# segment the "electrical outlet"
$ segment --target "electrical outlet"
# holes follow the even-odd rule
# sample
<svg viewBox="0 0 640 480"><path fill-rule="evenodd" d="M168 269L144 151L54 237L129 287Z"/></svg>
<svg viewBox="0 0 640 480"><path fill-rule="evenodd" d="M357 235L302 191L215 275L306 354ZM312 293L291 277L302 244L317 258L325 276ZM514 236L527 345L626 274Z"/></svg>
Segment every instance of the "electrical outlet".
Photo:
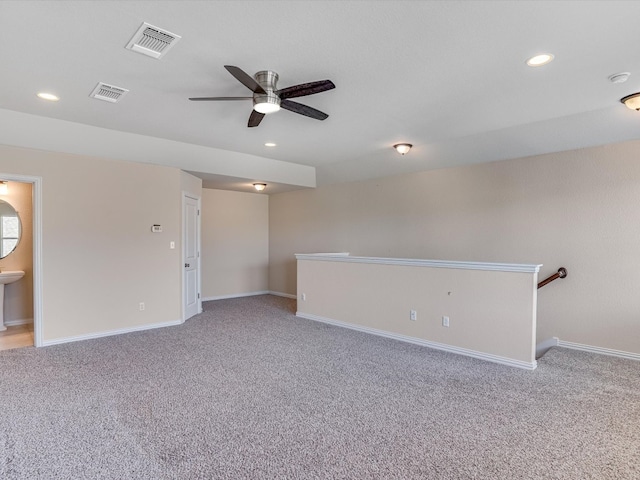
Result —
<svg viewBox="0 0 640 480"><path fill-rule="evenodd" d="M306 294L304 293L302 293L301 297L302 301L306 301Z"/></svg>
<svg viewBox="0 0 640 480"><path fill-rule="evenodd" d="M442 319L442 326L445 327L449 327L449 317L447 316L443 316Z"/></svg>
<svg viewBox="0 0 640 480"><path fill-rule="evenodd" d="M410 320L412 321L416 321L417 319L417 311L415 310L411 310L410 313Z"/></svg>
<svg viewBox="0 0 640 480"><path fill-rule="evenodd" d="M145 309L145 304L144 302L140 302L139 305L139 309L140 311L144 311Z"/></svg>

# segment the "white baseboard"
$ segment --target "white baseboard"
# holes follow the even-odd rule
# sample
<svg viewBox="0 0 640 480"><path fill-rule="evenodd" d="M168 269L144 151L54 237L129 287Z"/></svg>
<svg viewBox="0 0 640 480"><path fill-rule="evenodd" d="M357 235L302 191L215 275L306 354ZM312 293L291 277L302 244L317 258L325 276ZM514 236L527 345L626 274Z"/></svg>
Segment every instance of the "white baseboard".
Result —
<svg viewBox="0 0 640 480"><path fill-rule="evenodd" d="M239 298L252 296L263 295L267 294L277 296L294 299L298 298L296 295L273 291L258 291L254 292L216 296L203 298L202 297L202 301L211 301L227 299Z"/></svg>
<svg viewBox="0 0 640 480"><path fill-rule="evenodd" d="M20 319L5 321L4 324L6 326L16 326L28 324L32 324L34 320L32 319L34 318L29 318L27 319Z"/></svg>
<svg viewBox="0 0 640 480"><path fill-rule="evenodd" d="M536 358L538 359L544 355L549 349L553 347L558 346L559 339L556 337L551 337L541 342L536 345Z"/></svg>
<svg viewBox="0 0 640 480"><path fill-rule="evenodd" d="M293 294L283 293L284 292L269 291L268 293L271 295L287 298L294 299L298 298L297 297L297 296Z"/></svg>
<svg viewBox="0 0 640 480"><path fill-rule="evenodd" d="M594 346L576 343L560 340L558 340L557 346L572 349L588 352L612 356L639 361L640 361L640 354Z"/></svg>
<svg viewBox="0 0 640 480"><path fill-rule="evenodd" d="M537 366L537 361L526 362L495 355L439 343L394 333L335 320L311 314L296 312L297 317L329 324L362 332L419 345L439 350L471 357L484 360L509 366L530 370L534 370Z"/></svg>
<svg viewBox="0 0 640 480"><path fill-rule="evenodd" d="M224 295L208 297L203 297L201 301L210 301L228 299L239 298L253 296L269 294L272 292L266 291L260 291L243 293L235 294Z"/></svg>
<svg viewBox="0 0 640 480"><path fill-rule="evenodd" d="M94 339L104 337L153 329L179 325L185 323L181 320L176 320L167 322L152 324L107 331L69 337L60 338L43 341L42 346L48 346L85 340Z"/></svg>

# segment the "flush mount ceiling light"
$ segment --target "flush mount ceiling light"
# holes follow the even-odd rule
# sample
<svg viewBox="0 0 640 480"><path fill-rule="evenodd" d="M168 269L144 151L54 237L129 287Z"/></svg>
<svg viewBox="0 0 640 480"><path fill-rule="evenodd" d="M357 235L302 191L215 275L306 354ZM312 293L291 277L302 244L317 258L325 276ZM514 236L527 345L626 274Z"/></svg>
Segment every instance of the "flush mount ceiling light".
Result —
<svg viewBox="0 0 640 480"><path fill-rule="evenodd" d="M45 92L40 92L36 95L40 98L44 100L51 101L59 101L59 97L53 94Z"/></svg>
<svg viewBox="0 0 640 480"><path fill-rule="evenodd" d="M5 181L0 181L0 195L7 195L8 193L8 183Z"/></svg>
<svg viewBox="0 0 640 480"><path fill-rule="evenodd" d="M401 143L399 144L395 144L393 147L399 154L404 155L409 152L412 147L412 144L405 143Z"/></svg>
<svg viewBox="0 0 640 480"><path fill-rule="evenodd" d="M254 183L253 185L256 190L258 191L262 191L265 189L267 185L264 183Z"/></svg>
<svg viewBox="0 0 640 480"><path fill-rule="evenodd" d="M640 111L640 92L635 93L622 98L620 101L624 104L630 109L638 111Z"/></svg>
<svg viewBox="0 0 640 480"><path fill-rule="evenodd" d="M268 142L264 144L265 146L270 147L274 147L278 145L276 143Z"/></svg>
<svg viewBox="0 0 640 480"><path fill-rule="evenodd" d="M532 57L527 60L526 64L531 67L537 67L545 65L551 62L555 57L551 54L544 53L546 54L540 54Z"/></svg>

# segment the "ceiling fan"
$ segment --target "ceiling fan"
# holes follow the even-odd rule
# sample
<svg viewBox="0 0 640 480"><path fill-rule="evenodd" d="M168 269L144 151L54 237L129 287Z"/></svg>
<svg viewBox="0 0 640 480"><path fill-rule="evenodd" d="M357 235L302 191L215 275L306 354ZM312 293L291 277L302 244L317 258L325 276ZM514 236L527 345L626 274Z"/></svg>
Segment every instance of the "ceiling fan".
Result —
<svg viewBox="0 0 640 480"><path fill-rule="evenodd" d="M311 107L289 100L291 98L300 97L320 93L336 87L329 79L296 85L278 90L276 86L279 77L276 72L268 70L257 72L253 78L237 66L224 65L226 69L239 81L253 92L253 96L243 97L208 97L188 98L192 101L208 101L253 100L253 110L249 118L248 127L257 127L266 114L275 112L282 108L318 120L325 120L329 115Z"/></svg>

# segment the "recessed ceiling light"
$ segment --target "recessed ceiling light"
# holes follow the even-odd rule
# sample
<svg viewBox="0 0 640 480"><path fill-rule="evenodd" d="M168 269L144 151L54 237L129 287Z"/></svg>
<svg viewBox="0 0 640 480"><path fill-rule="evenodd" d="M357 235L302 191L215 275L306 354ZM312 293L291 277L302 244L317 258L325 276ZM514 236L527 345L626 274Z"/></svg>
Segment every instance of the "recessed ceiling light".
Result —
<svg viewBox="0 0 640 480"><path fill-rule="evenodd" d="M50 101L58 101L59 99L59 97L53 94L45 92L41 92L37 93L37 95L39 98Z"/></svg>
<svg viewBox="0 0 640 480"><path fill-rule="evenodd" d="M547 64L553 60L554 58L555 57L551 54L540 54L530 58L526 61L527 66L536 67L541 66Z"/></svg>
<svg viewBox="0 0 640 480"><path fill-rule="evenodd" d="M274 147L278 145L276 143L268 142L264 144L265 146L270 147Z"/></svg>

